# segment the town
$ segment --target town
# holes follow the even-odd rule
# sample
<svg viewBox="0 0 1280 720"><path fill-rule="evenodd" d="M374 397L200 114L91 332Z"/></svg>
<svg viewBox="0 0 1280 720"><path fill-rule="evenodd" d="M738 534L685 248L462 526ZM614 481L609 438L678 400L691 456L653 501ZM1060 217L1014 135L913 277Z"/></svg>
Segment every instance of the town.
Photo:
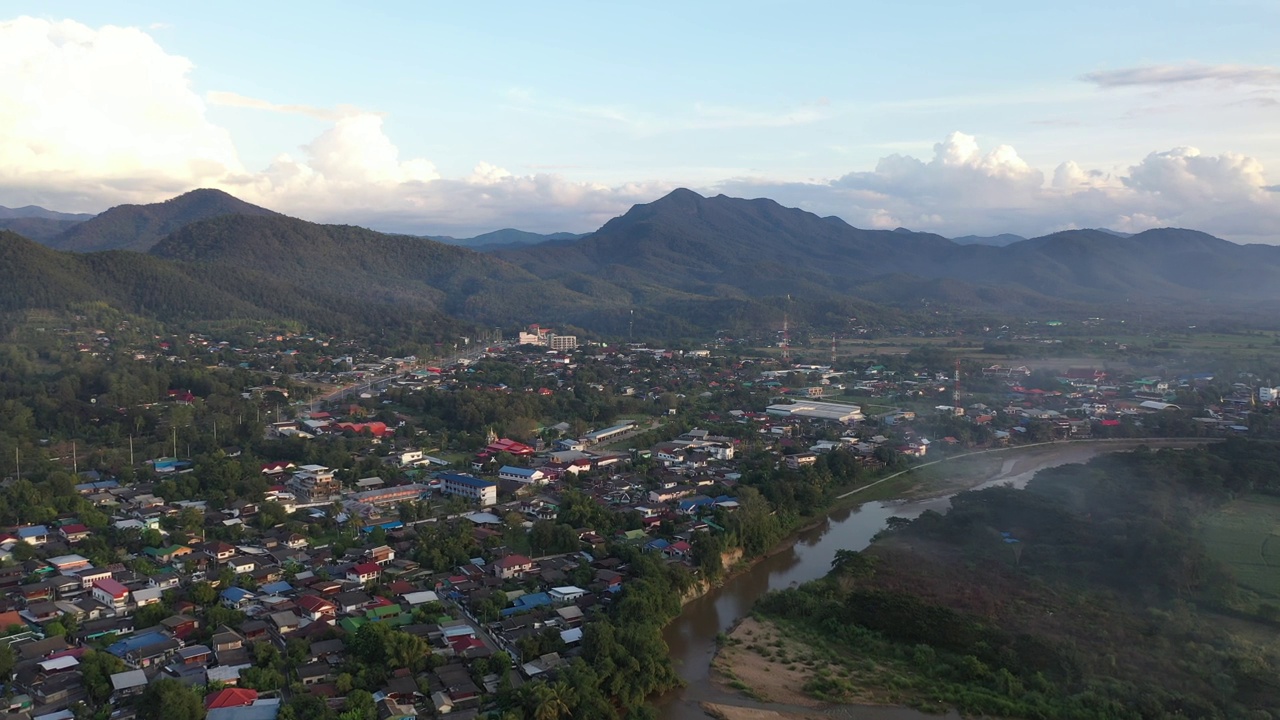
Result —
<svg viewBox="0 0 1280 720"><path fill-rule="evenodd" d="M1272 431L1264 415L1280 394L1255 376L1218 377L1212 372L1129 375L1098 366L1032 370L1017 364L974 364L935 351L821 365L727 349L724 343L678 349L587 341L534 325L505 343L497 336L467 339L435 358L377 356L352 341L270 330L234 342L212 335L158 336L123 327L47 333L86 363L131 364L170 381L164 388L117 381L92 397L74 389L66 402L95 407L97 430L66 442L14 446L14 465L2 485L6 531L0 535L0 587L5 635L0 650L9 712L44 719L142 716L163 705L166 717L247 720L332 717L355 718L473 717L514 705L540 707L568 689L614 672L631 708L671 683L670 676L609 670L614 660L666 662L658 630L681 606L854 490L925 461L984 449L1089 438L1257 436ZM9 400L10 432L19 407Z"/></svg>

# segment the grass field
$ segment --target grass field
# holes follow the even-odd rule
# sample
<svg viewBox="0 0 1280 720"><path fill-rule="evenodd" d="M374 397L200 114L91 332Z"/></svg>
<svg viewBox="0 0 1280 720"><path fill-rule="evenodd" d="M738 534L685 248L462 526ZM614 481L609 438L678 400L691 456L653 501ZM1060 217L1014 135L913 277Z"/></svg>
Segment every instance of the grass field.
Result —
<svg viewBox="0 0 1280 720"><path fill-rule="evenodd" d="M1231 502L1203 518L1201 526L1207 548L1210 555L1231 567L1241 585L1269 598L1280 599L1280 498L1252 495Z"/></svg>

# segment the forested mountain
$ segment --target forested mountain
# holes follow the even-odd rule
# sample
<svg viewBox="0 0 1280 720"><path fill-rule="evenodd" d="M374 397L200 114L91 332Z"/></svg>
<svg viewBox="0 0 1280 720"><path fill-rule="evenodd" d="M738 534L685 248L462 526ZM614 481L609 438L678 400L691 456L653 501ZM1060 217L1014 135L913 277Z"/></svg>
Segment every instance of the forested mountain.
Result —
<svg viewBox="0 0 1280 720"><path fill-rule="evenodd" d="M65 213L31 205L18 208L11 208L0 205L0 220L9 219L32 218L61 221L82 222L95 216L91 214Z"/></svg>
<svg viewBox="0 0 1280 720"><path fill-rule="evenodd" d="M118 251L81 254L55 251L7 231L0 231L0 312L36 309L69 310L86 303L105 303L124 311L178 325L233 319L293 321L328 331L354 333L377 328L385 333L414 335L423 341L431 339L449 340L464 327L427 305L408 307L349 296L326 287L294 284L252 268L223 266L216 269L132 252Z"/></svg>
<svg viewBox="0 0 1280 720"><path fill-rule="evenodd" d="M127 246L153 245L147 255L118 251L66 255L8 233L0 250L0 309L66 307L69 303L100 301L164 321L269 316L332 328L416 328L451 316L467 324L518 324L538 320L617 334L633 327L642 336L697 335L711 330L776 324L785 306L795 321L829 326L855 316L897 322L904 312L1094 313L1123 303L1131 307L1176 307L1179 312L1270 309L1280 303L1280 247L1237 245L1191 230L1157 229L1124 238L1102 230L1068 231L1000 247L960 244L930 233L857 229L837 218L823 218L764 199L707 198L680 189L655 202L636 206L589 236L485 253L422 238L302 221L249 205L217 191L196 191L159 205L117 207L62 234ZM146 240L171 227L157 243Z"/></svg>
<svg viewBox="0 0 1280 720"><path fill-rule="evenodd" d="M438 237L430 238L448 244L482 250L530 245L535 245L552 241L570 241L578 239L586 235L564 232L559 232L547 234L541 234L510 228L506 228L468 238Z"/></svg>
<svg viewBox="0 0 1280 720"><path fill-rule="evenodd" d="M80 252L121 249L145 252L163 237L195 221L227 215L273 216L275 212L247 203L219 190L197 189L161 203L146 205L123 205L114 207L47 240L45 244L56 249Z"/></svg>
<svg viewBox="0 0 1280 720"><path fill-rule="evenodd" d="M953 242L962 245L984 245L1000 247L1004 247L1027 239L1018 235L1005 233L993 236L987 236L969 235L952 238Z"/></svg>
<svg viewBox="0 0 1280 720"><path fill-rule="evenodd" d="M63 234L73 226L84 221L78 220L64 220L41 217L29 217L22 217L0 218L0 229L9 230L36 241L46 243Z"/></svg>
<svg viewBox="0 0 1280 720"><path fill-rule="evenodd" d="M1280 301L1280 247L1261 245L1240 246L1196 231L1166 228L1121 237L1109 231L1077 229L1002 246L962 245L934 234L906 231L861 230L833 217L824 218L765 199L705 198L688 190L677 190L656 202L637 206L580 241L494 253L551 278L578 272L621 282L641 275L688 292L716 294L729 287L755 297L789 294L847 294L875 301L897 293L898 281L886 288L888 278L904 278L908 287L922 280L952 281L952 293L961 289L956 283L971 285L961 294L980 299L984 294L1003 304L1055 299L1087 303L1190 301L1202 302Z"/></svg>
<svg viewBox="0 0 1280 720"><path fill-rule="evenodd" d="M39 242L46 242L65 232L73 226L94 217L92 214L78 214L58 212L32 205L18 208L10 208L0 205L0 230L7 229Z"/></svg>

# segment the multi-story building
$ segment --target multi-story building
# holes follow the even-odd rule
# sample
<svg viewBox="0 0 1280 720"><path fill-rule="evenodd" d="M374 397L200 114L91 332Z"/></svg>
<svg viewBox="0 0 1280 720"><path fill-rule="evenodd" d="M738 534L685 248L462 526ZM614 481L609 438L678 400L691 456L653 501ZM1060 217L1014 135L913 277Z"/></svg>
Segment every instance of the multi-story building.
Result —
<svg viewBox="0 0 1280 720"><path fill-rule="evenodd" d="M548 340L548 346L553 350L571 350L576 348L578 344L577 337L572 335L559 335L551 334Z"/></svg>
<svg viewBox="0 0 1280 720"><path fill-rule="evenodd" d="M455 495L468 498L483 506L489 506L497 504L497 484L491 481L485 480L468 475L451 473L439 476L442 483L441 490L445 495Z"/></svg>
<svg viewBox="0 0 1280 720"><path fill-rule="evenodd" d="M324 466L316 465L306 465L299 468L293 475L288 484L289 488L299 495L313 502L325 501L337 498L341 492L341 485L335 478L332 470Z"/></svg>

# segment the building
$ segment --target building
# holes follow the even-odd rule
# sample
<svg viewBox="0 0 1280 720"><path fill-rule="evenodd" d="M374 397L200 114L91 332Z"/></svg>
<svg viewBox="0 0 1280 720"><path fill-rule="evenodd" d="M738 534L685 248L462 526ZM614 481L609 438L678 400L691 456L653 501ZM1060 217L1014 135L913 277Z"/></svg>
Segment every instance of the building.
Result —
<svg viewBox="0 0 1280 720"><path fill-rule="evenodd" d="M441 483L441 493L448 495L454 495L468 498L483 506L489 506L497 504L497 484L491 481L485 480L468 475L453 473L447 473L439 476Z"/></svg>
<svg viewBox="0 0 1280 720"><path fill-rule="evenodd" d="M382 567L376 563L372 562L366 562L355 565L348 570L346 576L348 581L364 584L375 582L381 577Z"/></svg>
<svg viewBox="0 0 1280 720"><path fill-rule="evenodd" d="M93 598L105 605L118 611L123 609L129 602L130 593L126 586L110 577L95 582L92 591Z"/></svg>
<svg viewBox="0 0 1280 720"><path fill-rule="evenodd" d="M546 481L546 477L542 470L517 467L513 466L503 466L499 471L499 478L502 479L532 485L542 484Z"/></svg>
<svg viewBox="0 0 1280 720"><path fill-rule="evenodd" d="M534 564L532 560L522 555L514 554L502 558L492 563L493 572L495 576L501 579L506 579L517 577L533 568Z"/></svg>
<svg viewBox="0 0 1280 720"><path fill-rule="evenodd" d="M582 438L583 442L589 445L599 444L616 438L628 432L636 429L635 423L625 423L590 432Z"/></svg>
<svg viewBox="0 0 1280 720"><path fill-rule="evenodd" d="M350 499L355 502L376 505L394 504L405 501L415 501L420 499L431 490L428 486L419 484L407 484L403 485L373 489L353 494Z"/></svg>
<svg viewBox="0 0 1280 720"><path fill-rule="evenodd" d="M557 335L553 334L549 336L548 346L553 350L563 351L575 349L578 344L577 337L570 335Z"/></svg>
<svg viewBox="0 0 1280 720"><path fill-rule="evenodd" d="M792 418L823 420L851 424L861 421L864 417L859 406L836 403L809 401L802 401L791 404L777 404L768 406L765 411L770 415Z"/></svg>
<svg viewBox="0 0 1280 720"><path fill-rule="evenodd" d="M324 466L316 465L305 465L298 469L287 484L292 491L312 502L326 501L338 497L341 492L341 485L335 478L332 470Z"/></svg>

